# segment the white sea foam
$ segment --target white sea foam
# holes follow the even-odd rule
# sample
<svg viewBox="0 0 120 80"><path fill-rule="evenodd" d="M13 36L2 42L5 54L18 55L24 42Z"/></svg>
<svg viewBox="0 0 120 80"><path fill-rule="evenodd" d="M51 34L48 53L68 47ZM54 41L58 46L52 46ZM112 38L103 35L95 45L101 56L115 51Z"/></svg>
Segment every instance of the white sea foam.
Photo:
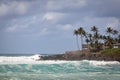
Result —
<svg viewBox="0 0 120 80"><path fill-rule="evenodd" d="M6 56L0 56L0 63L8 63L21 62L19 63L24 62L28 62L35 61L40 59L41 55L35 55L31 56L27 57L29 56L18 56L14 57L16 56L12 57L14 56L8 56L10 57Z"/></svg>
<svg viewBox="0 0 120 80"><path fill-rule="evenodd" d="M89 60L91 61L86 60L92 65L99 66L111 65L120 64L118 61L101 61Z"/></svg>
<svg viewBox="0 0 120 80"><path fill-rule="evenodd" d="M31 56L0 56L0 64L58 64L67 62L68 61L64 61L60 60L62 61L56 60L47 60L43 61L45 60L40 60L41 56L42 55L36 55L38 54Z"/></svg>
<svg viewBox="0 0 120 80"><path fill-rule="evenodd" d="M20 56L14 57L10 56L12 57L8 56L10 57L6 56L0 56L0 64L57 64L68 63L72 63L77 65L81 65L80 64L85 62L86 64L86 62L90 64L91 65L100 66L104 65L102 66L107 65L109 65L120 64L118 61L102 61L88 60L77 61L73 61L59 60L39 60L41 56L42 55L35 55L31 56Z"/></svg>

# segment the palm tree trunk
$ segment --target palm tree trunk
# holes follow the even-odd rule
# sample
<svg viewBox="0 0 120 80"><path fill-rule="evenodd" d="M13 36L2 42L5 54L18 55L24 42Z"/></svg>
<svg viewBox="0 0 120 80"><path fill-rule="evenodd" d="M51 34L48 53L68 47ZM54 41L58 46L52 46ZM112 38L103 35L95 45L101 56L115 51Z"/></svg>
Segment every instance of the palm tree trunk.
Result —
<svg viewBox="0 0 120 80"><path fill-rule="evenodd" d="M81 34L81 53L83 53L83 39Z"/></svg>
<svg viewBox="0 0 120 80"><path fill-rule="evenodd" d="M78 50L80 50L78 39L78 35L76 35L76 42Z"/></svg>

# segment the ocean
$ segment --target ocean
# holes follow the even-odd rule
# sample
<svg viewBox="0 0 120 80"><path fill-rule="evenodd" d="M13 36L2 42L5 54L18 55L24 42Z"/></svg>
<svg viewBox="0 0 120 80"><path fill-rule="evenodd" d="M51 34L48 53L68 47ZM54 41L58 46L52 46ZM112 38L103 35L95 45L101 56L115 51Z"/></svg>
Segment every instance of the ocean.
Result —
<svg viewBox="0 0 120 80"><path fill-rule="evenodd" d="M16 55L12 54L14 55L0 55L0 80L120 80L120 63L116 61L100 61L86 60L76 61L54 60L39 60L38 62L38 56L42 56L40 55Z"/></svg>

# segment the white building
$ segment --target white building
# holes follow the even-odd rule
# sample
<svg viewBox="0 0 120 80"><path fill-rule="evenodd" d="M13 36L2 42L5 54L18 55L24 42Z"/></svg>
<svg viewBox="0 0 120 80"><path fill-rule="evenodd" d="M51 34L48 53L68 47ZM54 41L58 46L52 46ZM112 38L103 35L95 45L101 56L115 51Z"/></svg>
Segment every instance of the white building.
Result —
<svg viewBox="0 0 120 80"><path fill-rule="evenodd" d="M115 43L117 44L113 44L113 48L120 48L120 43Z"/></svg>

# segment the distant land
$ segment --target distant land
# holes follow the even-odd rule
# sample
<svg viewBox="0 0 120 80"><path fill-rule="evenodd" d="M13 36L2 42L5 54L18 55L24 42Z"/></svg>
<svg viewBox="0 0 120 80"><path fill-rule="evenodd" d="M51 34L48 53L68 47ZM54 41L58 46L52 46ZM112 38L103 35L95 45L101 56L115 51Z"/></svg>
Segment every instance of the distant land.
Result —
<svg viewBox="0 0 120 80"><path fill-rule="evenodd" d="M68 51L63 54L59 54L46 56L42 56L40 60L98 60L102 61L100 60L109 61L119 61L120 63L120 48L116 48L111 50L113 50L113 53L108 53L106 52L110 50L111 49L101 51L102 52L92 52L91 54L91 52L87 50L83 50L83 52L82 54L80 50L74 51ZM114 53L115 52L117 53Z"/></svg>

